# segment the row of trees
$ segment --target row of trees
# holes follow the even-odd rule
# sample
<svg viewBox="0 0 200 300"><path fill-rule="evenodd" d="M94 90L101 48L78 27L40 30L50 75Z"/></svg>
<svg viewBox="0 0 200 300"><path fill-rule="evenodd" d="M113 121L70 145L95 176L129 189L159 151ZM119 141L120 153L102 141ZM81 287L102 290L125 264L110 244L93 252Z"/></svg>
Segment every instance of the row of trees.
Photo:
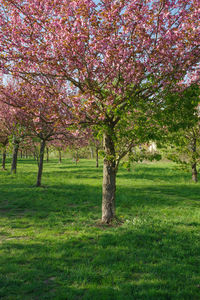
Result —
<svg viewBox="0 0 200 300"><path fill-rule="evenodd" d="M1 132L1 142L4 147L3 158L3 168L5 163L5 148L10 138L12 138L13 154L11 172L16 174L17 162L17 157L20 145L25 144L32 148L36 148L39 140L40 145L38 167L37 187L41 186L41 182L43 167L43 163L45 147L47 142L51 142L58 150L62 149L63 145L68 146L73 146L77 145L82 146L87 144L87 138L89 134L89 130L85 130L82 132L75 130L67 130L66 120L70 120L70 116L67 109L52 99L51 95L43 90L32 87L30 84L12 80L5 87L1 86L0 104Z"/></svg>
<svg viewBox="0 0 200 300"><path fill-rule="evenodd" d="M200 3L196 0L162 0L131 1L101 0L97 1L87 0L72 1L68 0L25 1L21 0L0 0L0 66L2 73L11 74L13 79L17 79L17 85L8 104L16 107L16 103L23 101L22 105L17 106L25 116L27 111L34 115L43 102L46 108L40 112L39 116L42 120L48 118L48 133L39 134L44 146L46 140L52 136L60 134L71 135L73 131L82 135L86 128L98 132L103 136L104 156L104 162L102 196L102 222L110 223L115 216L115 204L116 176L120 160L135 146L152 140L158 140L170 130L166 124L176 124L176 120L180 120L180 112L177 108L178 99L177 94L186 89L186 78L189 85L199 80L199 13ZM5 96L7 86L2 86L1 95ZM170 95L176 93L172 101ZM183 118L187 112L183 109ZM60 133L60 126L65 129ZM194 111L190 110L189 114L193 115ZM189 123L182 128L190 127ZM174 113L169 115L170 109Z"/></svg>

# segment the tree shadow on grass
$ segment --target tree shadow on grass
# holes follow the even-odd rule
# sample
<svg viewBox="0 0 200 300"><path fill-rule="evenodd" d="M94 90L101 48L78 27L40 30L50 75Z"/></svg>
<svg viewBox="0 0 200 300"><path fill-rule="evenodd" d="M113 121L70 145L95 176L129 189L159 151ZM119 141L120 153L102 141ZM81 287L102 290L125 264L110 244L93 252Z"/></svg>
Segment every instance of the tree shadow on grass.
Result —
<svg viewBox="0 0 200 300"><path fill-rule="evenodd" d="M13 182L1 183L0 204L0 216L8 222L9 232L2 232L1 236L0 275L0 298L7 300L36 299L99 300L116 299L121 300L128 299L162 299L195 300L199 299L199 239L196 233L189 231L188 227L196 227L200 224L196 221L184 222L180 219L172 224L150 220L159 209L177 210L181 207L188 211L199 206L200 185L193 185L157 184L158 174L164 172L162 167L158 172L148 168L147 177L154 173L155 184L133 186L126 186L119 184L117 190L117 208L120 213L124 212L133 219L137 216L138 224L125 222L123 226L116 228L96 227L95 222L100 217L101 203L101 182L95 185L87 184L72 184L62 183L52 184L46 189L33 188L25 184ZM84 176L89 179L96 168L73 169L75 176ZM134 178L135 174L127 174L122 171L119 175L128 179ZM17 236L11 234L13 229L24 233ZM52 171L54 176L59 177L60 171ZM162 177L167 180L171 179L170 174ZM29 230L37 234L26 234ZM140 217L145 210L144 218ZM149 218L145 218L147 214L151 214ZM44 176L51 176L48 172Z"/></svg>
<svg viewBox="0 0 200 300"><path fill-rule="evenodd" d="M93 299L98 300L111 299L115 300L150 299L175 299L179 300L190 299L199 299L199 270L197 262L199 255L199 246L193 236L185 232L180 233L166 226L154 227L144 224L140 227L120 228L112 232L99 231L98 235L90 234L71 236L61 236L45 238L38 237L35 241L29 240L5 240L1 248L0 266L1 272L0 278L1 282L0 299L66 299L75 300L79 299L86 300Z"/></svg>
<svg viewBox="0 0 200 300"><path fill-rule="evenodd" d="M77 179L77 178L82 179L95 179L102 180L102 171L96 171L93 169L89 169L81 171L79 169L75 170L69 169L64 169L61 171L54 171L50 172L46 171L46 172L44 171L43 177L44 181L46 176L46 178L54 176L60 176L62 175L65 179L74 177L72 178Z"/></svg>
<svg viewBox="0 0 200 300"><path fill-rule="evenodd" d="M161 185L157 186L149 185L145 185L142 189L141 187L125 188L122 186L118 186L117 191L117 199L118 205L131 207L134 206L145 206L150 207L173 206L175 207L180 205L181 203L190 206L194 205L199 206L200 196L200 185L187 185L181 184L179 185Z"/></svg>
<svg viewBox="0 0 200 300"><path fill-rule="evenodd" d="M40 188L28 187L23 184L19 184L15 183L12 187L9 183L7 184L1 184L0 205L0 216L14 220L16 218L26 218L27 224L34 223L35 225L45 223L45 227L48 224L53 225L58 223L59 218L62 223L75 222L80 219L80 222L87 221L92 222L100 218L101 194L101 187L80 184L80 185L65 184L57 185L53 185L47 188Z"/></svg>
<svg viewBox="0 0 200 300"><path fill-rule="evenodd" d="M158 182L163 181L172 183L176 183L184 181L189 182L191 181L191 175L190 173L178 170L174 166L170 168L162 167L151 167L148 165L144 165L140 164L142 165L138 165L130 172L125 171L127 170L121 169L121 173L120 171L117 176L119 178L137 180L147 180L150 182Z"/></svg>
<svg viewBox="0 0 200 300"><path fill-rule="evenodd" d="M191 174L178 170L177 170L175 166L166 166L160 167L159 165L155 167L151 167L151 165L142 164L138 164L133 167L131 172L129 172L121 166L117 176L118 179L132 180L134 186L134 181L141 180L147 180L150 182L163 182L178 183L183 181L187 182L191 182ZM83 160L80 164L76 165L71 161L67 160L63 165L53 161L49 163L44 163L43 177L60 176L68 176L72 175L75 179L78 178L85 178L102 179L102 165L98 168L95 167L95 162L90 162L89 167ZM23 169L23 174L20 170L20 175L24 176L28 176L34 173L36 177L37 171L37 163L31 160L23 160L22 163L27 166L30 165L29 169ZM34 164L35 169L31 169Z"/></svg>
<svg viewBox="0 0 200 300"><path fill-rule="evenodd" d="M0 204L0 208L5 209L26 209L49 212L56 211L56 212L60 211L68 213L68 210L79 209L80 213L82 206L85 213L85 208L98 207L100 214L101 200L101 184L95 186L88 184L69 184L63 183L50 185L46 188L37 188L16 182L11 185L10 182L1 184ZM117 190L117 208L123 210L125 209L145 207L178 207L181 203L185 205L185 207L195 207L199 206L200 196L200 185L186 185L146 185L142 187L125 187L122 185L118 185Z"/></svg>
<svg viewBox="0 0 200 300"><path fill-rule="evenodd" d="M130 172L125 169L121 167L117 174L117 178L120 179L132 180L134 185L134 180L147 180L150 182L164 182L162 181L173 183L178 183L183 181L187 182L191 182L191 174L183 171L177 170L174 166L170 168L162 167L156 167L152 168L148 165L138 165ZM58 166L59 170L53 171L53 169L49 175L53 173L53 174L57 175L67 173L72 173L74 178L91 178L102 179L102 170L103 172L102 166L98 168L94 166L90 166L90 167L83 165L78 166L74 165L70 165L68 166ZM46 171L45 174L49 174Z"/></svg>
<svg viewBox="0 0 200 300"><path fill-rule="evenodd" d="M70 177L68 176L75 178L73 179L80 178L85 178L102 179L102 167L96 168L95 166L93 167L69 165L70 166L64 165L65 166L56 165L56 169L54 164L52 163L48 165L44 165L43 172L42 180L46 178L53 177L58 177L62 176L65 178ZM19 168L17 175L18 176L22 176L22 178L28 176L37 177L37 171L38 173L37 164L34 170L30 164L30 168L21 170ZM9 177L10 173L10 172L6 173ZM13 179L17 176L13 175Z"/></svg>

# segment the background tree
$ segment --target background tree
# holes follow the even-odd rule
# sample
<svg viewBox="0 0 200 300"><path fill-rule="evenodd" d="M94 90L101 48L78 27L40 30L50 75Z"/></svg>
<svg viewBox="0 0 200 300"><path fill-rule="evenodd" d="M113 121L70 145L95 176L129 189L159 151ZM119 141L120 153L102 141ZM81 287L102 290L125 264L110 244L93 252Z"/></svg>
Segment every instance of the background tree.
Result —
<svg viewBox="0 0 200 300"><path fill-rule="evenodd" d="M1 108L0 110L0 143L2 146L2 169L5 170L6 170L5 163L6 165L6 149L9 143L9 137L10 133L9 129L4 123L4 112ZM3 116L1 113L2 110Z"/></svg>
<svg viewBox="0 0 200 300"><path fill-rule="evenodd" d="M167 134L165 138L166 146L166 150L165 150L167 158L175 162L180 164L186 168L192 170L192 180L197 183L198 177L198 173L197 166L200 161L200 111L199 102L200 90L199 85L195 84L188 87L182 92L170 94L166 97L167 99L165 108L163 110L164 114L164 119L165 127L167 124ZM174 109L174 103L176 103L176 109Z"/></svg>
<svg viewBox="0 0 200 300"><path fill-rule="evenodd" d="M2 169L5 170L6 170L5 163L6 165L6 146L7 146L9 141L8 136L5 135L5 132L1 132L3 133L0 132L0 144L2 145Z"/></svg>
<svg viewBox="0 0 200 300"><path fill-rule="evenodd" d="M27 134L26 126L25 125L27 121L27 117L23 112L16 108L10 106L0 101L0 123L4 130L4 131L8 137L9 134L9 137L12 141L13 151L11 167L11 173L16 173L17 169L17 159L20 142L24 139Z"/></svg>
<svg viewBox="0 0 200 300"><path fill-rule="evenodd" d="M43 168L44 154L46 143L53 140L60 140L67 145L74 144L79 145L85 137L85 133L88 134L88 132L82 131L79 135L79 131L76 129L69 130L69 123L71 122L72 114L68 108L68 98L64 98L65 92L61 93L61 83L57 82L53 85L46 87L41 85L35 86L26 81L24 82L11 79L9 83L5 86L0 86L1 94L0 101L2 101L2 106L7 107L12 111L16 111L18 114L18 124L26 129L28 136L34 139L36 136L40 141L40 146L38 162L38 173L36 186L40 188L41 183ZM17 153L19 146L19 141L15 139L16 135L14 135L15 141L15 152ZM19 131L20 133L21 128L20 126Z"/></svg>
<svg viewBox="0 0 200 300"><path fill-rule="evenodd" d="M99 166L99 150L102 150L102 137L101 130L97 130L99 129L94 127L96 126L93 126L92 131L92 136L90 142L91 157L92 158L94 158L94 151L95 153L95 157L96 165L97 169Z"/></svg>
<svg viewBox="0 0 200 300"><path fill-rule="evenodd" d="M53 96L44 89L42 91L41 87L36 88L26 82L15 82L14 80L9 82L7 86L1 88L1 97L2 105L8 107L12 111L17 111L18 115L20 114L21 118L18 118L18 125L25 127L29 134L32 138L37 137L40 139L39 161L38 166L38 173L36 186L41 186L41 182L43 167L43 163L45 147L46 141L56 138L57 135L62 133L66 130L63 126L63 122L59 122L60 118L59 112L60 106L57 105L55 100L55 95ZM14 134L13 142L15 146L14 148L15 158L19 148L19 139L16 138L16 134ZM66 115L67 111L65 109L65 120L67 119ZM62 108L62 114L64 114L64 110ZM21 132L21 126L18 131ZM7 117L6 112L5 113L5 117ZM67 137L70 138L70 135Z"/></svg>

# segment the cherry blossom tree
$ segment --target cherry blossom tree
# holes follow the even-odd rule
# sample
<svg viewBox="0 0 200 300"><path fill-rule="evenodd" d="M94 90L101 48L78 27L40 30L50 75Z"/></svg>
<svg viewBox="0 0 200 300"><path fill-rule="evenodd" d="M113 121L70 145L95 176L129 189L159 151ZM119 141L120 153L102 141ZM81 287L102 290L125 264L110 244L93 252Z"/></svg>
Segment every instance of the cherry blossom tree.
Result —
<svg viewBox="0 0 200 300"><path fill-rule="evenodd" d="M6 165L6 148L9 142L9 132L8 132L6 127L1 123L0 124L0 143L2 146L2 169L5 170L6 170L5 163ZM1 115L0 118L1 120Z"/></svg>
<svg viewBox="0 0 200 300"><path fill-rule="evenodd" d="M149 139L151 131L147 132L149 126L153 131L153 125L151 121L158 96L165 89L171 89L189 72L193 70L199 62L199 14L200 2L196 0L130 0L101 0L97 1L87 0L47 0L43 1L29 0L1 0L0 33L1 69L5 72L9 72L27 79L31 77L37 80L38 76L59 78L70 84L74 94L71 98L73 105L73 112L79 117L80 112L85 114L84 124L92 125L96 124L103 134L103 140L105 156L104 161L102 212L102 221L109 224L115 216L115 204L116 174L120 159L129 151L132 146L140 141Z"/></svg>
<svg viewBox="0 0 200 300"><path fill-rule="evenodd" d="M27 82L18 81L14 80L10 80L5 87L5 85L0 86L0 93L1 91L0 100L4 108L8 106L10 111L17 112L19 130L23 126L26 130L26 135L30 138L39 138L40 142L37 182L36 186L40 188L43 169L44 154L46 143L49 141L61 141L67 145L73 144L75 143L80 145L85 138L85 134L90 133L85 131L81 133L76 129L69 131L69 124L71 121L71 114L68 109L68 104L65 99L61 99L65 94L64 92L59 94L61 88L60 84L53 86L49 86L47 91L45 86L41 87L41 85L35 86ZM15 141L16 146L16 158L19 147L19 141ZM7 116L5 110L5 117Z"/></svg>
<svg viewBox="0 0 200 300"><path fill-rule="evenodd" d="M18 109L10 106L0 101L0 119L1 129L3 126L4 130L4 135L6 132L7 140L9 136L12 139L13 151L11 169L11 173L16 173L17 169L17 159L20 142L24 139L27 134L26 126L24 126L27 120L25 115Z"/></svg>
<svg viewBox="0 0 200 300"><path fill-rule="evenodd" d="M66 143L66 142L62 137L61 139L57 139L52 141L50 145L58 152L58 158L60 160L58 160L60 164L62 161L62 150L63 152L66 148L68 143Z"/></svg>
<svg viewBox="0 0 200 300"><path fill-rule="evenodd" d="M36 88L30 84L18 82L18 86L14 81L10 81L8 85L0 87L1 95L0 99L4 108L6 106L10 108L8 110L17 112L19 131L20 131L22 126L29 132L29 136L36 137L40 138L40 148L37 183L36 186L41 186L41 181L43 168L43 164L45 145L48 140L55 138L56 135L60 133L59 130L64 130L64 128L61 129L61 127L58 116L55 112L56 107L54 101L49 101L50 95L43 90ZM19 140L16 140L16 134L14 135L15 143L15 157L17 157L17 153L19 148ZM7 117L7 113L5 111L5 117Z"/></svg>

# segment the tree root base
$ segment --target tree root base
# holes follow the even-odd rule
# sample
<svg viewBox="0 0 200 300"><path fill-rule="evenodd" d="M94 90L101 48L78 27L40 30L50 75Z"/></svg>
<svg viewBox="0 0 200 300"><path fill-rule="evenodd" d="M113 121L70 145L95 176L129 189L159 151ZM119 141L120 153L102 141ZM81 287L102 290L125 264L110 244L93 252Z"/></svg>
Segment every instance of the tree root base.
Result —
<svg viewBox="0 0 200 300"><path fill-rule="evenodd" d="M124 222L124 220L116 216L113 218L112 218L110 222L106 222L101 220L98 221L97 224L99 227L106 227L104 226L109 227L116 227L121 226Z"/></svg>

